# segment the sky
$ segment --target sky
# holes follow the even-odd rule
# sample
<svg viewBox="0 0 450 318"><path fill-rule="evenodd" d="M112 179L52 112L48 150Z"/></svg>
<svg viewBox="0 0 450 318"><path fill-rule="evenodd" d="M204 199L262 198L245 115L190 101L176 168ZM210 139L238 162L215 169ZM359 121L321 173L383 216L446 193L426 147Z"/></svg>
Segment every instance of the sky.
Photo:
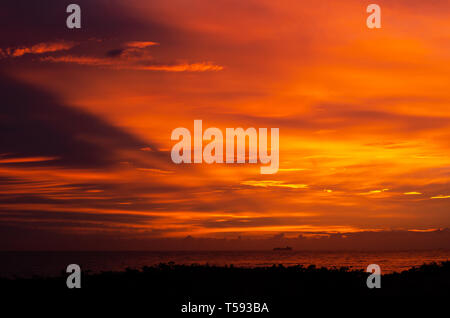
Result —
<svg viewBox="0 0 450 318"><path fill-rule="evenodd" d="M40 248L40 239L23 233L45 233L44 237L74 237L94 245L98 239L126 248L133 248L116 240L181 239L186 237L220 239L283 237L290 238L396 231L407 233L437 232L450 227L450 3L446 1L375 1L381 8L381 29L367 29L366 22L368 1L173 0L77 1L81 8L81 29L66 28L66 1L7 1L2 1L0 13L0 225L4 234L2 247ZM203 120L203 127L279 128L279 172L262 176L259 164L174 164L170 157L172 129L183 126L192 131L195 119ZM151 249L153 245L141 243L140 247Z"/></svg>

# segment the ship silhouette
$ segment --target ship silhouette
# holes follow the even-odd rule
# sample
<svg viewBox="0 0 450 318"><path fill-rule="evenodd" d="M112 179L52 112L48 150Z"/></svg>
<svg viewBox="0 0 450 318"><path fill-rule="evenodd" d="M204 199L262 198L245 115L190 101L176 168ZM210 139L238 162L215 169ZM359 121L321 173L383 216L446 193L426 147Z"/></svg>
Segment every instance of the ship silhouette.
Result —
<svg viewBox="0 0 450 318"><path fill-rule="evenodd" d="M292 247L287 246L285 247L277 247L273 248L273 251L292 251Z"/></svg>

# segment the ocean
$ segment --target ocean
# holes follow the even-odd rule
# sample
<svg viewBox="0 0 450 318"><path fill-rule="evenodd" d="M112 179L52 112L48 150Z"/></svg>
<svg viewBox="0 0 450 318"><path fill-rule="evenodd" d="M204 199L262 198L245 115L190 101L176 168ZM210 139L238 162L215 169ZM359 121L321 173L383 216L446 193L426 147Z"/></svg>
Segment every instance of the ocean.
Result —
<svg viewBox="0 0 450 318"><path fill-rule="evenodd" d="M286 266L298 265L324 267L348 267L352 269L364 269L370 264L379 264L383 273L401 272L414 266L419 266L426 263L450 260L450 250L428 250L423 251L369 252L353 252L343 251L339 252L305 251L174 251L159 252L153 251L142 251L58 252L0 252L0 277L9 277L54 276L61 274L69 264L79 264L83 271L99 272L104 271L119 271L129 268L139 269L145 266L152 266L160 263L191 264L230 265L247 267L270 266L277 264L282 264Z"/></svg>

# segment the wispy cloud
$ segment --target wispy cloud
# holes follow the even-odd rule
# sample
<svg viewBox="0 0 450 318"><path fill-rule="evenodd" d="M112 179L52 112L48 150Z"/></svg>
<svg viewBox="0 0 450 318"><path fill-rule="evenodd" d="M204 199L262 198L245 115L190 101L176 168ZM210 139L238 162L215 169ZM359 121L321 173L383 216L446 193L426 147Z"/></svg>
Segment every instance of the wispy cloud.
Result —
<svg viewBox="0 0 450 318"><path fill-rule="evenodd" d="M38 162L49 161L59 159L56 157L20 157L18 158L10 158L0 159L0 164L7 164L14 163L12 164L19 163L23 163Z"/></svg>
<svg viewBox="0 0 450 318"><path fill-rule="evenodd" d="M137 48L141 49L146 48L150 46L160 45L159 44L158 42L146 41L129 41L131 42L126 42L125 45L131 48Z"/></svg>
<svg viewBox="0 0 450 318"><path fill-rule="evenodd" d="M431 197L431 199L445 199L450 198L450 195L439 195Z"/></svg>
<svg viewBox="0 0 450 318"><path fill-rule="evenodd" d="M167 71L168 72L186 72L184 71L193 72L216 71L223 70L223 66L217 65L210 62L202 62L198 63L187 63L172 65L158 65L144 66L133 68L139 70Z"/></svg>
<svg viewBox="0 0 450 318"><path fill-rule="evenodd" d="M387 191L389 191L389 189L381 189L379 190L372 190L367 192L361 193L359 194L366 195L381 193Z"/></svg>
<svg viewBox="0 0 450 318"><path fill-rule="evenodd" d="M85 56L77 56L67 55L65 56L61 56L57 57L49 56L41 58L40 60L45 62L64 63L70 63L82 65L99 66L110 66L115 64L113 59L100 58Z"/></svg>
<svg viewBox="0 0 450 318"><path fill-rule="evenodd" d="M64 50L68 50L72 48L78 44L74 42L61 41L57 42L44 42L40 43L30 46L11 47L4 49L0 49L0 56L5 57L20 57L27 54L40 54L60 51Z"/></svg>
<svg viewBox="0 0 450 318"><path fill-rule="evenodd" d="M159 43L150 41L133 41L129 42L125 42L121 48L111 50L106 53L106 56L98 56L86 54L80 55L46 56L39 59L44 62L73 64L116 69L121 69L141 71L185 72L221 71L224 67L209 61L204 61L191 63L187 62L175 63L164 63L156 61L150 53L148 48L154 46L159 45Z"/></svg>
<svg viewBox="0 0 450 318"><path fill-rule="evenodd" d="M113 58L100 58L84 56L77 56L67 55L69 56L54 57L50 56L42 58L40 61L58 63L68 63L81 65L94 66L107 67L115 69L123 69L143 71L154 71L177 72L194 72L215 71L219 71L223 69L223 67L210 62L187 63L168 65L135 65L126 60L119 61Z"/></svg>
<svg viewBox="0 0 450 318"><path fill-rule="evenodd" d="M140 1L140 6L108 6L107 15L100 15L81 33L74 33L79 44L71 49L53 51L59 46L33 46L38 42L58 41L59 31L35 24L35 42L16 42L29 38L29 26L12 14L6 14L2 48L4 71L32 86L21 90L8 77L2 84L1 153L10 153L0 159L54 157L60 159L22 163L0 163L0 177L3 203L16 208L4 218L19 218L18 210L31 209L21 215L24 223L36 218L40 208L43 227L52 225L60 232L60 223L77 221L78 232L93 230L92 220L100 223L94 230L115 229L132 236L138 233L180 236L213 234L217 237L283 231L297 231L304 225L327 229L332 226L381 229L415 229L448 227L450 135L448 73L448 47L442 44L447 35L442 27L448 20L443 7L421 1L420 8L408 5L408 15L395 7L390 8L398 19L387 31L370 32L364 26L358 1L332 3L322 0L335 13L331 17L317 4L258 1L242 7L234 21L227 18L237 10L231 5L213 1L197 6L187 5L181 9L162 1ZM280 169L270 180L261 178L253 165L172 165L170 131L176 127L191 127L193 118L203 118L208 127L280 127ZM412 14L420 20L419 27L408 23ZM32 15L10 1L21 15ZM423 15L423 9L440 12L432 16ZM321 33L315 29L316 21L321 21ZM52 10L40 10L39 19ZM135 218L133 210L143 214ZM50 223L57 215L59 223ZM71 208L64 215L56 213Z"/></svg>

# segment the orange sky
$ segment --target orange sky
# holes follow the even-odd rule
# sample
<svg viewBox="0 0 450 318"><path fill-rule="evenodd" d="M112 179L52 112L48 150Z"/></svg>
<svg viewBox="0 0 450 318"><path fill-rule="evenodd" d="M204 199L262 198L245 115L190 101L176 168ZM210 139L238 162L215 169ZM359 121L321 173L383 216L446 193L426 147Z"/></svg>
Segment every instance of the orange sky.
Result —
<svg viewBox="0 0 450 318"><path fill-rule="evenodd" d="M12 107L1 122L21 121L4 135L12 142L0 149L0 222L8 226L36 228L65 233L114 233L121 236L178 237L191 236L224 237L250 235L349 232L396 229L423 230L450 227L450 26L448 1L377 1L382 10L382 29L369 30L365 25L367 1L179 1L132 1L123 6L109 5L105 1L80 2L82 9L82 30L66 30L64 7L53 7L41 19L30 11L31 17L16 17L21 11L11 2L10 24L2 29L0 60L5 92L15 89L33 90L32 98L20 97L30 115ZM280 169L276 175L260 175L258 165L175 165L170 160L171 131L179 126L193 130L193 119L202 119L204 127L280 128ZM40 121L44 130L51 124L52 130L41 137ZM30 127L20 122L25 118L36 126ZM15 97L13 93L4 103L15 103ZM60 130L63 141L52 141ZM47 101L56 104L48 109Z"/></svg>

